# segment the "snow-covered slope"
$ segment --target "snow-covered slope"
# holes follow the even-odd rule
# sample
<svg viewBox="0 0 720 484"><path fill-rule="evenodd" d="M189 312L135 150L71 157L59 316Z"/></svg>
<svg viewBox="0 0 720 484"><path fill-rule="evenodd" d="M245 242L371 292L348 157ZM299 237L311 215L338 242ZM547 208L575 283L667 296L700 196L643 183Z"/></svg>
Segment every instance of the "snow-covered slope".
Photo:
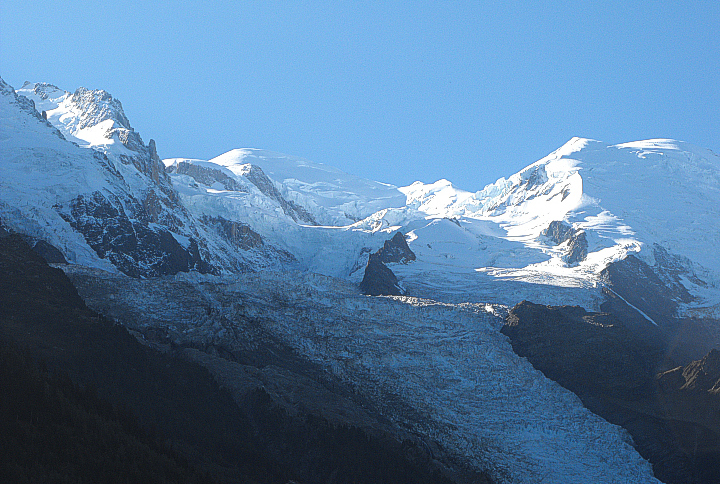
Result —
<svg viewBox="0 0 720 484"><path fill-rule="evenodd" d="M418 183L400 189L408 196L408 204L433 220L421 227L410 225L410 245L423 263L399 268L407 284L422 290L431 274L439 274L447 293L459 284L462 292L479 294L485 299L492 290L483 290L492 279L513 282L509 287L524 286L527 300L539 295L549 288L568 288L559 292L561 298L567 298L570 291L582 297L566 299L594 309L590 299L601 300L602 269L630 254L635 254L652 267L660 265L657 255L670 254L682 283L696 298L686 309L714 306L720 301L720 255L707 248L720 246L720 158L712 152L677 141L653 140L615 145L575 138L558 150L507 179L503 178L475 193L458 190L444 180L430 185ZM560 221L570 233L561 242L548 233L549 224ZM439 218L452 219L456 227L444 222L444 229L439 229ZM514 299L522 295L511 289ZM568 256L576 248L574 260Z"/></svg>
<svg viewBox="0 0 720 484"><path fill-rule="evenodd" d="M225 317L251 317L300 353L371 393L399 395L427 417L428 425L396 415L397 422L438 439L480 465L490 465L511 481L526 482L557 472L565 476L592 476L596 482L649 482L647 465L627 447L622 432L588 414L570 394L550 383L515 356L484 306L500 312L524 299L547 304L575 304L597 311L610 291L620 290L607 270L635 256L667 291L678 314L719 318L720 314L720 158L711 152L672 140L653 140L615 145L577 138L519 172L474 192L457 189L448 180L397 187L355 177L325 165L262 150L235 149L208 161L179 158L161 162L153 140L146 145L130 125L119 102L106 92L79 89L72 94L49 84L26 83L17 93L0 79L0 222L12 229L57 247L71 263L140 278L190 272L175 279L179 286L196 284L202 310L218 302ZM409 295L428 299L368 300L357 291L368 257L399 230L404 234L416 260L388 264ZM124 294L116 303L137 304L138 315L156 309L177 322L177 336L197 340L231 337L199 318L183 320L186 301L169 302L165 287L96 272L94 277L122 286L144 285L142 300ZM244 301L241 313L231 314L235 301ZM541 401L530 398L527 391L542 395ZM197 276L198 272L228 277Z"/></svg>
<svg viewBox="0 0 720 484"><path fill-rule="evenodd" d="M612 263L634 253L652 267L658 266L657 253L683 268L677 278L695 298L685 309L718 306L720 256L706 248L720 245L720 163L716 154L678 141L653 140L615 145L577 138L507 179L503 178L475 193L457 189L447 180L399 188L355 177L323 164L257 149L235 149L208 161L178 159L165 161L171 177L167 178L152 141L146 146L131 126L119 102L106 92L81 88L72 93L44 83L26 83L17 92L31 100L65 139L104 154L116 187L120 186L144 208L150 221L167 227L184 241L193 237L210 252L225 253L222 270L244 265L228 261L241 246L232 247L239 226L246 236L244 246L259 238L278 249L261 265L284 264L295 258L302 269L355 280L369 252L377 249L394 230L402 230L418 257L415 263L396 268L402 282L420 294L456 300L484 298L510 305L525 296L546 298L547 302L577 302L594 309L601 299L602 271ZM95 164L86 174L94 179L67 185L66 193L92 193L100 189ZM16 120L3 126L9 139L24 139L15 130L27 125ZM29 140L28 133L41 128L50 131L40 118L37 125L22 135L28 144L38 147L50 141ZM498 299L497 282L511 287ZM56 144L71 146L55 135Z"/></svg>
<svg viewBox="0 0 720 484"><path fill-rule="evenodd" d="M0 203L2 223L36 240L42 240L58 248L69 261L106 269L115 268L131 276L145 277L191 270L216 273L230 272L291 262L292 256L267 244L253 231L235 221L211 220L206 224L195 220L187 211L158 157L154 141L145 146L139 135L131 128L120 103L104 91L92 91L82 88L71 94L51 85L26 83L18 94L1 80L2 92L0 106L1 126ZM239 239L231 237L238 226L245 237Z"/></svg>
<svg viewBox="0 0 720 484"><path fill-rule="evenodd" d="M254 343L251 335L270 334L370 398L388 420L437 442L477 468L490 470L497 483L522 484L534 482L563 483L657 483L649 464L636 453L626 432L590 413L575 395L548 379L513 351L506 337L497 330L503 322L483 305L450 305L412 298L370 298L358 294L354 286L338 279L307 273L257 273L215 279L191 274L151 281L127 281L78 269L71 270L70 274L91 306L129 324L138 331L164 331L176 345L216 346L230 349Z"/></svg>
<svg viewBox="0 0 720 484"><path fill-rule="evenodd" d="M209 161L188 159L165 159L164 163L176 189L188 210L198 219L213 217L243 221L270 243L289 252L296 258L301 269L353 280L359 282L368 254L382 246L392 230L399 228L399 224L388 225L387 207L375 212L376 207L403 205L405 196L394 187L358 178L326 166L263 151L246 149L232 151ZM269 173L281 173L281 177L302 177L308 181L311 175L319 174L320 182L299 182L297 178L272 179ZM347 217L348 212L354 213L353 217L369 214L368 218L355 222ZM404 212L404 208L392 209Z"/></svg>
<svg viewBox="0 0 720 484"><path fill-rule="evenodd" d="M720 256L705 248L720 245L720 162L715 154L674 140L654 140L616 145L576 138L544 158L508 178L503 178L476 192L461 191L446 180L398 188L349 175L331 167L290 156L254 149L234 149L209 161L182 159L159 161L152 141L147 147L132 128L119 103L106 92L83 89L70 93L51 85L27 83L17 92L29 97L66 139L104 154L121 178L121 185L146 209L152 222L166 226L183 241L194 239L221 270L296 264L298 268L359 282L368 254L375 250L396 230L401 230L418 256L416 262L392 268L410 293L453 301L488 301L510 305L524 299L556 304L573 303L595 310L603 300L604 268L632 253L690 292L692 298L681 301L682 314L716 315L720 310Z"/></svg>
<svg viewBox="0 0 720 484"><path fill-rule="evenodd" d="M710 152L673 140L653 140L615 145L575 138L558 150L507 180L501 180L475 196L481 203L479 211L467 206L469 215L481 214L500 222L506 230L509 238L531 244L551 220L563 220L589 233L589 264L602 264L632 250L639 251L651 261L653 244L659 244L675 254L689 258L716 272L720 272L720 255L705 253L705 248L720 244L720 233L716 221L720 220L720 158Z"/></svg>
<svg viewBox="0 0 720 484"><path fill-rule="evenodd" d="M513 305L523 299L552 304L578 304L595 311L605 299L603 269L633 253L660 272L669 270L660 266L671 259L674 282L686 288L695 299L681 302L683 314L716 314L720 305L720 257L703 249L720 244L720 162L714 153L671 140L654 140L616 145L575 138L561 148L519 172L473 193L456 188L447 180L398 188L363 180L308 161L252 149L233 150L210 161L188 160L166 160L167 165L187 164L214 169L235 180L241 190L201 184L173 175L177 188L196 217L211 213L248 221L255 230L295 256L303 269L359 282L368 253L375 250L397 229L405 233L418 261L393 267L410 294L456 302L471 300ZM272 181L273 197L247 178L251 166ZM305 221L288 210L288 203L309 216ZM350 215L363 218L353 223L344 214ZM322 225L311 227L308 219Z"/></svg>
<svg viewBox="0 0 720 484"><path fill-rule="evenodd" d="M37 111L45 113L46 119L59 129L67 139L83 147L92 147L103 151L131 156L133 151L138 151L143 145L139 135L132 129L119 101L103 90L90 90L80 87L73 94L50 84L26 82L16 93L34 101Z"/></svg>
<svg viewBox="0 0 720 484"><path fill-rule="evenodd" d="M82 149L67 142L62 134L49 123L41 118L31 102L23 97L18 97L10 86L0 80L0 201L3 223L31 237L44 240L59 248L71 262L114 270L114 266L107 260L103 260L88 245L81 234L74 230L55 208L68 203L79 195L89 196L94 192L102 192L106 190L120 191L124 189L122 179L106 158L98 153Z"/></svg>
<svg viewBox="0 0 720 484"><path fill-rule="evenodd" d="M257 165L273 180L280 186L280 190L284 197L307 208L322 225L343 226L364 218L380 210L391 207L401 207L405 205L405 197L394 186L365 179L350 175L330 166L290 156L258 149L234 149L209 161L236 172L245 164Z"/></svg>

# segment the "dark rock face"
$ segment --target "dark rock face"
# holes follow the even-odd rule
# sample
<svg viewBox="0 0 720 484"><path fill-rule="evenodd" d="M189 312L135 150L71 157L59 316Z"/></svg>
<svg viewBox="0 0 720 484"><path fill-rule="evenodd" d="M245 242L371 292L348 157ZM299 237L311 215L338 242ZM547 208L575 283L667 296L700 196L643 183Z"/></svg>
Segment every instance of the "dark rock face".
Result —
<svg viewBox="0 0 720 484"><path fill-rule="evenodd" d="M633 305L645 313L657 323L664 324L675 318L677 313L678 303L676 297L680 295L667 286L658 276L649 265L633 255L629 255L625 259L612 263L600 273L609 288Z"/></svg>
<svg viewBox="0 0 720 484"><path fill-rule="evenodd" d="M61 251L54 246L43 240L38 240L32 247L33 251L42 257L46 262L51 263L59 263L66 264L67 262L64 256Z"/></svg>
<svg viewBox="0 0 720 484"><path fill-rule="evenodd" d="M370 255L360 287L363 294L374 296L385 295L403 295L403 292L394 273L382 262L380 256L376 253Z"/></svg>
<svg viewBox="0 0 720 484"><path fill-rule="evenodd" d="M501 331L510 338L515 352L527 357L535 367L547 374L552 373L556 381L566 387L586 392L598 387L612 389L614 393L625 396L648 391L662 352L657 331L653 342L650 336L647 342L636 339L632 331L610 313L590 313L577 306L563 306L557 307L545 306L523 301L511 310Z"/></svg>
<svg viewBox="0 0 720 484"><path fill-rule="evenodd" d="M569 264L576 264L582 261L587 257L588 249L588 244L585 232L582 230L573 228L569 225L561 221L554 221L540 234L547 237L558 245L568 241L568 250L563 259Z"/></svg>
<svg viewBox="0 0 720 484"><path fill-rule="evenodd" d="M235 247L246 250L263 247L265 245L261 235L252 230L248 225L241 222L233 221L228 220L222 217L214 217L204 216L202 220L206 225L215 226L218 233Z"/></svg>
<svg viewBox="0 0 720 484"><path fill-rule="evenodd" d="M717 349L712 349L707 355L700 360L694 361L684 367L679 367L663 373L658 376L658 380L661 388L666 392L679 392L694 393L698 395L709 394L707 395L717 400L717 409L720 410L720 351ZM720 411L715 417L720 419Z"/></svg>
<svg viewBox="0 0 720 484"><path fill-rule="evenodd" d="M583 231L577 231L571 238L568 245L568 252L565 259L568 264L576 264L586 259L588 251L588 244L585 232Z"/></svg>
<svg viewBox="0 0 720 484"><path fill-rule="evenodd" d="M160 175L162 172L164 176L164 167L160 158L157 152L155 140L150 139L148 146L149 153L150 157L149 172L148 174L156 185L160 180Z"/></svg>
<svg viewBox="0 0 720 484"><path fill-rule="evenodd" d="M543 230L542 235L547 237L557 244L559 244L571 237L574 232L573 228L567 224L561 221L552 221L547 228Z"/></svg>
<svg viewBox="0 0 720 484"><path fill-rule="evenodd" d="M720 385L720 352L713 351L700 361L656 375L665 364L664 358L668 351L662 329L648 325L639 333L634 322L629 324L615 314L603 313L590 313L579 307L552 307L538 305L524 301L511 310L501 331L510 338L514 351L528 360L547 376L577 394L587 408L611 422L624 427L629 431L640 454L651 462L657 478L669 484L699 484L720 481L720 396L716 390Z"/></svg>
<svg viewBox="0 0 720 484"><path fill-rule="evenodd" d="M191 238L187 247L182 246L168 230L163 228L150 228L147 223L128 217L122 204L118 199L110 200L99 192L94 192L90 197L80 196L72 201L69 208L69 213L58 211L72 227L83 235L90 246L102 258L108 258L119 270L132 277L148 277L172 274L194 270L203 273L213 273L217 271L201 255L196 241Z"/></svg>
<svg viewBox="0 0 720 484"><path fill-rule="evenodd" d="M204 185L210 186L215 183L219 183L223 186L225 190L229 190L242 192L247 191L236 180L219 170L206 167L183 161L170 166L166 168L166 173L173 173L191 176L196 181Z"/></svg>
<svg viewBox="0 0 720 484"><path fill-rule="evenodd" d="M416 256L409 247L405 238L401 232L396 232L390 240L386 240L382 248L377 251L377 253L382 263L407 263L416 260Z"/></svg>
<svg viewBox="0 0 720 484"><path fill-rule="evenodd" d="M142 202L148 213L154 217L153 223L162 223L172 229L184 226L183 217L187 223L188 215L180 201L179 196L173 186L162 161L158 155L155 141L151 139L147 147L145 146L137 133L131 131L137 138L139 144L132 145L134 150L139 154L129 157L123 155L119 157L124 164L132 164L143 174L149 178L150 186L146 193L142 195ZM174 214L180 214L180 218Z"/></svg>
<svg viewBox="0 0 720 484"><path fill-rule="evenodd" d="M688 260L669 253L657 244L654 248L655 265L651 267L642 260L632 255L608 265L601 273L605 284L603 291L608 299L600 306L604 312L612 312L620 317L629 325L633 322L639 327L647 326L645 318L639 311L643 313L658 325L666 341L668 354L675 362L673 366L684 365L690 361L698 359L713 348L720 346L720 325L717 320L710 318L678 318L679 304L691 302L693 298L681 282L685 278L692 280L697 278ZM698 279L700 285L705 284Z"/></svg>
<svg viewBox="0 0 720 484"><path fill-rule="evenodd" d="M201 220L207 226L211 228L234 248L249 251L254 251L263 253L269 259L273 259L283 263L290 263L296 261L295 257L287 251L265 243L261 235L251 229L249 225L241 222L228 220L219 216L215 217L203 216ZM252 270L252 267L243 267L239 270Z"/></svg>
<svg viewBox="0 0 720 484"><path fill-rule="evenodd" d="M666 249L658 244L654 244L653 249L653 254L655 261L654 271L660 278L671 290L676 299L683 302L691 302L693 298L681 282L681 277L685 277L699 285L706 285L697 276L694 272L691 261L687 258L669 253Z"/></svg>
<svg viewBox="0 0 720 484"><path fill-rule="evenodd" d="M701 360L690 364L686 366L682 373L686 383L683 385L683 389L705 392L720 396L720 351L713 349Z"/></svg>
<svg viewBox="0 0 720 484"><path fill-rule="evenodd" d="M396 232L392 238L385 241L383 247L374 253L370 254L368 260L363 279L360 285L360 288L363 294L375 296L380 295L404 295L404 291L399 284L395 274L384 264L389 263L407 263L416 259L415 255L410 249L404 236L401 232Z"/></svg>
<svg viewBox="0 0 720 484"><path fill-rule="evenodd" d="M713 349L701 359L657 375L658 392L657 397L664 419L683 423L673 428L673 434L684 454L691 456L692 460L691 470L696 480L690 482L720 482L720 351Z"/></svg>

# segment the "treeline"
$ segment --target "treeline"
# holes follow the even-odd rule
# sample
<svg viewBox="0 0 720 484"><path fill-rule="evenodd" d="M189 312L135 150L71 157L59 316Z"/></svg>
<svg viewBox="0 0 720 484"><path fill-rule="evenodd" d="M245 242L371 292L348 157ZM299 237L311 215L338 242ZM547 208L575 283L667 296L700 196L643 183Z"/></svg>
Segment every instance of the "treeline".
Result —
<svg viewBox="0 0 720 484"><path fill-rule="evenodd" d="M189 466L186 460L141 427L131 412L112 405L106 400L100 399L91 388L82 388L70 380L66 373L52 371L35 363L27 353L8 343L0 343L0 449L0 468L4 483L91 483L102 484L134 482L155 483L195 483L214 482L208 473L201 473Z"/></svg>
<svg viewBox="0 0 720 484"><path fill-rule="evenodd" d="M94 387L82 387L71 380L66 372L51 370L45 365L37 364L28 353L7 342L0 342L0 416L0 439L3 451L0 455L0 475L8 482L19 483L165 483L210 483L228 480L246 482L287 482L291 480L310 483L420 483L451 482L435 470L430 470L425 455L415 443L372 437L357 427L332 425L324 418L308 415L302 418L292 416L274 404L267 393L259 388L249 395L243 412L247 429L253 432L244 444L227 448L228 460L238 463L235 478L227 468L222 472L218 469L200 471L155 431L145 429L129 409L117 406L98 396ZM191 457L201 457L202 451L191 452Z"/></svg>
<svg viewBox="0 0 720 484"><path fill-rule="evenodd" d="M127 330L88 309L62 270L51 268L17 236L0 236L0 341L5 341L2 351L2 417L0 482L100 483L157 482L284 483L445 483L452 482L438 471L429 454L410 442L401 443L391 436L371 437L359 428L332 425L318 416L289 416L261 388L249 393L240 406L199 364L142 346Z"/></svg>
<svg viewBox="0 0 720 484"><path fill-rule="evenodd" d="M415 442L407 441L399 442L391 438L381 436L371 436L359 427L331 424L324 418L311 415L302 418L290 416L285 410L274 405L269 395L261 389L255 389L246 399L245 410L255 428L261 444L285 469L291 469L287 476L299 482L308 483L396 483L400 484L447 483L453 482L433 466L427 454ZM474 482L479 483L487 482L484 475L478 475Z"/></svg>

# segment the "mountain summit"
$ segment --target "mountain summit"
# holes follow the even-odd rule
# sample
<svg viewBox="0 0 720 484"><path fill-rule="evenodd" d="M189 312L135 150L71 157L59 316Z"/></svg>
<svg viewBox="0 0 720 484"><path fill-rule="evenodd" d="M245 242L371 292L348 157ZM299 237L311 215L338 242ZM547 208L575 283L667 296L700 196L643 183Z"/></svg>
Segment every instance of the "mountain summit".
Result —
<svg viewBox="0 0 720 484"><path fill-rule="evenodd" d="M678 141L660 139L618 144L575 138L542 159L475 192L458 189L448 180L398 187L353 176L329 166L259 149L234 149L209 160L178 158L161 160L154 140L146 144L131 126L119 101L105 91L80 88L72 93L44 83L26 83L16 91L0 79L0 224L56 256L89 306L125 324L148 344L182 349L207 363L218 379L239 374L240 355L274 345L267 355L305 362L281 371L298 371L318 385L359 394L390 424L436 444L471 468L486 470L500 482L656 482L649 465L634 449L626 431L588 412L577 398L518 357L499 330L512 307L526 300L542 315L541 305L582 307L557 313L580 315L563 319L563 332L582 319L582 334L596 334L595 322L622 320L624 334L667 351L667 361L684 366L720 344L720 185L720 157L709 151ZM289 409L318 406L272 379L263 363L256 371L230 383L264 380ZM640 364L648 375L667 362L653 353L652 362Z"/></svg>

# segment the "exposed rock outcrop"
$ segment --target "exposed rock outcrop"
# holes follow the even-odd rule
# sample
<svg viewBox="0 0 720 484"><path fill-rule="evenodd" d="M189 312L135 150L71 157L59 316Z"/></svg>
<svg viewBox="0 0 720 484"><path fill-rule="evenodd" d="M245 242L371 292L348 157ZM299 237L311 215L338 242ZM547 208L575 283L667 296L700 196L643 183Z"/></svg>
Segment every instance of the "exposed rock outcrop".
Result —
<svg viewBox="0 0 720 484"><path fill-rule="evenodd" d="M687 394L705 395L716 400L715 408L720 410L720 351L713 349L700 360L694 361L684 367L680 367L658 374L658 380L661 390L666 393L683 392ZM720 427L720 412L715 412L715 417Z"/></svg>
<svg viewBox="0 0 720 484"><path fill-rule="evenodd" d="M220 170L207 167L185 161L180 161L171 165L166 168L166 172L191 176L195 181L204 185L211 186L215 183L219 183L226 190L242 192L246 191L245 187L241 186L236 180Z"/></svg>
<svg viewBox="0 0 720 484"><path fill-rule="evenodd" d="M666 249L658 244L653 244L653 255L655 262L653 269L660 279L670 288L673 293L673 297L682 302L691 302L693 298L687 289L682 283L682 279L685 278L701 286L707 284L698 278L694 271L693 263L688 258L676 255L671 253Z"/></svg>
<svg viewBox="0 0 720 484"><path fill-rule="evenodd" d="M403 234L398 230L391 239L385 241L383 247L376 252L382 263L407 263L416 260L416 256L409 247Z"/></svg>
<svg viewBox="0 0 720 484"><path fill-rule="evenodd" d="M633 332L612 314L588 312L577 306L546 306L523 301L511 310L501 331L510 338L516 353L527 357L535 367L547 374L551 373L556 381L573 390L592 391L599 387L610 389L617 395L630 396L635 393L645 393L649 389L662 353L659 330L642 341L635 337Z"/></svg>
<svg viewBox="0 0 720 484"><path fill-rule="evenodd" d="M588 244L585 231L580 229L576 229L566 223L559 221L552 221L549 225L541 234L551 240L557 245L567 242L567 251L563 258L570 265L576 264L582 261L587 257L588 249Z"/></svg>
<svg viewBox="0 0 720 484"><path fill-rule="evenodd" d="M389 295L403 295L404 291L399 285L397 278L393 272L383 263L378 253L372 253L369 257L362 282L360 286L362 293L370 296Z"/></svg>
<svg viewBox="0 0 720 484"><path fill-rule="evenodd" d="M601 273L607 286L631 304L645 313L658 324L663 325L676 317L678 306L677 293L667 286L658 276L649 265L633 255L629 255L624 259L609 264Z"/></svg>
<svg viewBox="0 0 720 484"><path fill-rule="evenodd" d="M90 197L81 195L72 200L68 208L57 207L60 214L72 227L82 234L89 245L101 258L110 260L119 270L132 277L147 277L171 274L193 270L203 273L216 273L217 269L213 267L201 256L197 241L189 238L186 247L182 245L170 231L162 227L151 228L148 224L136 218L130 218L119 200L113 197L109 199L100 192L94 192Z"/></svg>
<svg viewBox="0 0 720 484"><path fill-rule="evenodd" d="M243 175L249 180L263 193L267 196L277 201L280 205L284 213L297 222L303 222L312 225L319 225L314 218L307 210L296 203L285 199L277 189L272 181L263 171L259 166L249 164L245 164Z"/></svg>
<svg viewBox="0 0 720 484"><path fill-rule="evenodd" d="M261 235L256 232L248 225L244 223L236 221L228 220L220 216L213 217L205 216L201 220L207 226L211 228L234 248L246 251L253 251L264 254L264 260L274 260L280 263L287 264L297 260L290 252L266 243L263 239ZM253 267L244 267L240 270L253 270Z"/></svg>
<svg viewBox="0 0 720 484"><path fill-rule="evenodd" d="M370 254L368 260L360 287L363 294L375 296L380 295L404 295L405 291L400 285L394 273L384 264L389 263L407 263L416 259L415 255L409 247L405 238L401 232L396 232L392 238L385 241L383 247L374 253Z"/></svg>
<svg viewBox="0 0 720 484"><path fill-rule="evenodd" d="M694 298L682 283L695 277L692 264L686 259L671 254L656 244L653 249L655 264L651 266L643 260L632 255L608 265L601 273L605 286L603 290L607 299L601 306L602 311L614 313L630 326L634 323L637 328L646 328L648 319L658 325L667 343L668 359L674 361L674 365L683 365L700 358L713 348L720 346L720 332L716 318L683 317L679 309L682 304L693 302Z"/></svg>
<svg viewBox="0 0 720 484"><path fill-rule="evenodd" d="M577 394L587 408L611 422L625 427L632 436L637 450L652 463L656 476L664 482L676 484L697 484L720 481L720 415L717 410L720 406L720 352L713 351L700 361L656 375L658 368L662 368L668 349L661 328L647 326L641 334L634 323L627 323L613 314L588 312L578 307L555 307L538 305L524 301L511 310L501 331L510 338L514 351L528 360L547 376Z"/></svg>

